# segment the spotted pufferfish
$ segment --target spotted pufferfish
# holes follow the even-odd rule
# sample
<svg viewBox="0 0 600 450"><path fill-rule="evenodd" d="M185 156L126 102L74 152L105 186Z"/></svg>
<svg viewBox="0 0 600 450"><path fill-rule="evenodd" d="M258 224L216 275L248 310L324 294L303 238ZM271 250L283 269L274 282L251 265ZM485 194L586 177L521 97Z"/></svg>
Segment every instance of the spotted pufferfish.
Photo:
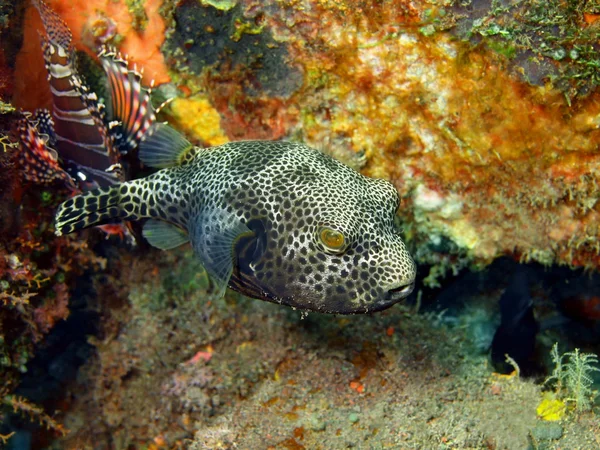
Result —
<svg viewBox="0 0 600 450"><path fill-rule="evenodd" d="M114 54L102 52L100 58L108 79L113 122L104 126L93 94L74 95L83 87L69 56L72 52L69 29L42 0L35 0L46 27L45 55L54 96L53 128L45 134L56 136L57 153L62 160L74 162L73 180L58 166L52 152L40 139L25 140L30 172L72 183L86 181L84 192L60 204L56 216L56 234L61 235L85 228L127 221L146 220L142 234L153 246L167 250L189 242L221 294L229 287L248 296L305 310L342 314L375 312L389 307L409 295L414 287L416 267L395 226L394 220L400 197L390 182L366 177L319 151L298 143L267 141L236 142L205 149L192 146L182 135L167 125L157 122L149 98L149 91L141 86L139 74L126 68L126 62ZM161 170L145 178L126 181L112 168L119 167L124 155L131 156L137 152L142 163ZM35 130L32 124L26 125L30 135ZM91 190L90 177L98 187Z"/></svg>
<svg viewBox="0 0 600 450"><path fill-rule="evenodd" d="M56 215L56 231L59 235L116 220L146 220L142 234L153 246L163 249L175 248L189 241L202 264L222 292L227 286L248 296L305 310L342 314L365 313L384 309L404 298L413 290L416 272L415 264L395 227L394 217L399 204L399 196L392 184L383 180L368 178L321 152L299 143L268 141L241 141L208 148L199 148L192 145L180 134L166 124L153 123L140 143L139 156L143 163L161 170L147 177L93 190L74 197L61 204Z"/></svg>

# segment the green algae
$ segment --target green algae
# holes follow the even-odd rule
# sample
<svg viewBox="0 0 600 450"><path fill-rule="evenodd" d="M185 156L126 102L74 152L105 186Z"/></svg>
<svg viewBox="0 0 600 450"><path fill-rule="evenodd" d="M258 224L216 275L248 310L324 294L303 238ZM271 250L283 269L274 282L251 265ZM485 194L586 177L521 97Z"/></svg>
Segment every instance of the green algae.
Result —
<svg viewBox="0 0 600 450"><path fill-rule="evenodd" d="M185 79L195 78L208 72L222 79L239 79L239 84L246 94L253 96L265 94L287 97L297 90L301 85L302 77L298 69L287 64L288 54L286 46L276 40L261 15L247 16L242 5L236 4L227 10L197 2L185 2L173 8L168 14L172 19L162 51L166 58L173 61L174 74L175 80L179 76Z"/></svg>
<svg viewBox="0 0 600 450"><path fill-rule="evenodd" d="M211 6L219 10L226 11L228 11L237 5L237 0L201 0L202 5L205 6Z"/></svg>
<svg viewBox="0 0 600 450"><path fill-rule="evenodd" d="M125 0L125 2L131 15L133 28L138 31L144 31L148 24L148 17L144 8L144 0Z"/></svg>
<svg viewBox="0 0 600 450"><path fill-rule="evenodd" d="M177 308L181 311L189 312L202 307L201 293L207 295L210 290L210 282L206 272L198 261L188 252L185 257L187 263L179 265L176 271L171 269L160 271L159 276L160 284L151 289L135 290L130 299L140 311L156 312L171 308Z"/></svg>
<svg viewBox="0 0 600 450"><path fill-rule="evenodd" d="M567 99L584 96L588 94L600 84L600 76L598 70L600 66L600 24L595 17L600 8L598 1L575 0L571 1L549 0L534 0L529 2L496 0L479 2L470 1L455 1L452 9L453 15L445 19L441 28L451 29L462 37L476 43L481 40L490 48L510 60L516 72L526 81L532 84L550 83L555 87L563 91Z"/></svg>
<svg viewBox="0 0 600 450"><path fill-rule="evenodd" d="M253 35L257 35L263 32L265 28L264 24L257 25L251 22L242 20L238 18L235 22L235 31L231 38L234 42L239 42L244 34Z"/></svg>
<svg viewBox="0 0 600 450"><path fill-rule="evenodd" d="M7 114L11 113L15 111L15 108L9 103L3 102L5 101L0 100L0 114ZM0 140L1 142L1 138Z"/></svg>

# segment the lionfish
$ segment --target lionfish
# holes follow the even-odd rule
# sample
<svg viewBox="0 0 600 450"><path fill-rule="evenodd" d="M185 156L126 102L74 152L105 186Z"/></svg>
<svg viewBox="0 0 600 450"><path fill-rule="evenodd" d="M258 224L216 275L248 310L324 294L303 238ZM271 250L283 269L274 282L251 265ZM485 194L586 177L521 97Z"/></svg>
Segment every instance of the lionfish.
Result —
<svg viewBox="0 0 600 450"><path fill-rule="evenodd" d="M150 102L150 90L141 86L141 75L135 70L129 70L127 61L116 52L101 48L98 55L107 76L110 99L106 110L95 93L91 91L77 71L72 35L66 23L42 0L32 0L43 21L44 30L40 37L52 99L52 112L43 109L24 114L18 124L21 149L19 160L26 180L39 184L62 182L75 193L101 187L111 186L126 179L127 164L145 132L155 120L155 112ZM105 231L123 232L122 227L104 227Z"/></svg>

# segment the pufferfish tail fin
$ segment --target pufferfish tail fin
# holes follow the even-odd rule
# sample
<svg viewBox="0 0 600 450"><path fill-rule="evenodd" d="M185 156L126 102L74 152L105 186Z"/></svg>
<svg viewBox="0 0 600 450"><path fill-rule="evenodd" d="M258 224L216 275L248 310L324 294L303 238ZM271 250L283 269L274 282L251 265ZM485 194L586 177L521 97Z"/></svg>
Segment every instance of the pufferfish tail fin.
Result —
<svg viewBox="0 0 600 450"><path fill-rule="evenodd" d="M123 221L133 221L149 217L153 212L144 203L141 197L150 189L146 180L142 179L122 183L118 185L94 189L66 200L58 207L55 218L56 235L68 234L78 230L94 226Z"/></svg>

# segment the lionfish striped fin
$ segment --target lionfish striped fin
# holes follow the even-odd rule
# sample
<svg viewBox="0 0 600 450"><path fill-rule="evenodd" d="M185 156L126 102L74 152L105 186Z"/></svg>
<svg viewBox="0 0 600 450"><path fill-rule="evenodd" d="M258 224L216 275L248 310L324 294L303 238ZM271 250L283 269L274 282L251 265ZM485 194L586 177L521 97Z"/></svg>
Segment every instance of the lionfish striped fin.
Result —
<svg viewBox="0 0 600 450"><path fill-rule="evenodd" d="M63 49L64 52L69 55L73 53L72 40L72 36L71 32L66 24L55 11L42 0L32 0L32 4L36 7L41 17L45 30L48 41L52 42L57 46Z"/></svg>
<svg viewBox="0 0 600 450"><path fill-rule="evenodd" d="M63 170L58 161L58 156L56 151L47 145L47 140L40 135L36 126L24 115L18 122L18 129L20 145L20 150L18 161L21 167L26 180L39 184L49 184L59 181L65 182L66 186L73 190L77 189L71 177Z"/></svg>
<svg viewBox="0 0 600 450"><path fill-rule="evenodd" d="M100 60L107 75L110 94L110 102L107 114L111 121L116 121L115 128L110 130L115 132L117 145L121 151L131 151L137 148L144 134L156 120L155 114L150 97L151 89L141 86L142 75L134 69L129 69L127 60L112 50L103 49L100 53Z"/></svg>
<svg viewBox="0 0 600 450"><path fill-rule="evenodd" d="M45 61L48 72L53 104L52 112L57 151L62 159L77 166L79 170L86 173L85 178L101 186L107 186L120 181L119 171L110 171L112 167L119 164L120 156L107 130L102 113L99 108L97 97L94 93L90 93L75 69L73 49L71 43L71 34L67 26L53 10L41 0L35 0L34 4L40 13L46 32L41 38Z"/></svg>

